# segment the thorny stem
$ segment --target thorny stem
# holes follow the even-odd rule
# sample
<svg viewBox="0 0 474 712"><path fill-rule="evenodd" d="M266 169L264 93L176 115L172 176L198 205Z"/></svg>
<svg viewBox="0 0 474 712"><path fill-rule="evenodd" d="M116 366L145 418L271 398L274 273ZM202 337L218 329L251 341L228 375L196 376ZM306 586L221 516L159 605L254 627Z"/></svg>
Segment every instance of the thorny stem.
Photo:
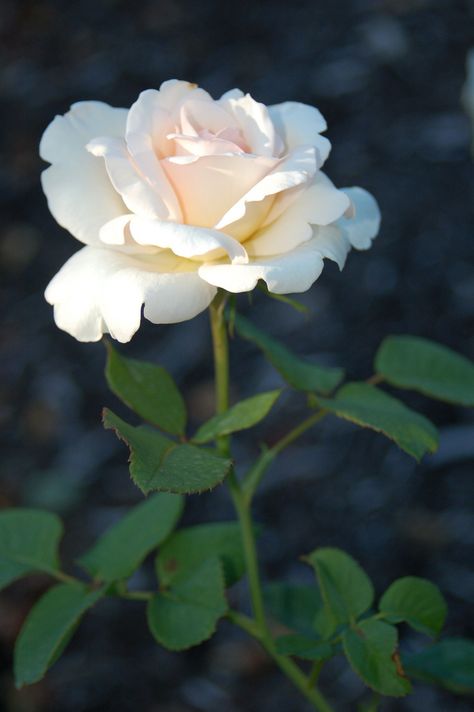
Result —
<svg viewBox="0 0 474 712"><path fill-rule="evenodd" d="M308 678L296 664L289 658L279 654L276 650L275 645L272 639L262 635L258 627L252 619L237 612L229 610L228 617L230 621L245 631L260 642L262 646L282 671L293 683L299 690L313 705L320 712L332 712L332 709L317 688L313 687Z"/></svg>
<svg viewBox="0 0 474 712"><path fill-rule="evenodd" d="M227 480L234 504L240 523L254 619L248 617L236 612L230 612L228 616L230 620L258 640L282 671L319 712L332 712L331 708L319 691L309 681L307 677L297 665L288 657L278 654L266 620L251 511L251 498L241 485L232 469ZM219 291L210 307L210 317L215 369L216 409L220 414L229 408L229 360L227 330L224 313L226 298L226 293ZM318 411L283 438L271 449L272 457L268 456L268 465L279 452L324 415L324 411ZM230 436L218 436L216 443L219 453L225 457L230 457ZM253 484L255 489L263 475L263 469L262 474L254 477Z"/></svg>

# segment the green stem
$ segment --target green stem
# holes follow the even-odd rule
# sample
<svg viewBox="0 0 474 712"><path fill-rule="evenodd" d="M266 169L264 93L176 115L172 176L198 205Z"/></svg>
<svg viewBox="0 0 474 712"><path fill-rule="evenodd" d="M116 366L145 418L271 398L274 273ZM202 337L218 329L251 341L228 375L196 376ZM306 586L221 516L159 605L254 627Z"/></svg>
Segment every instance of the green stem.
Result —
<svg viewBox="0 0 474 712"><path fill-rule="evenodd" d="M277 653L274 643L272 640L261 634L260 630L253 620L237 612L231 611L227 614L230 621L258 640L270 656L282 671L293 683L306 699L308 699L319 712L333 712L331 707L318 690L310 685L307 677L295 663L290 659Z"/></svg>
<svg viewBox="0 0 474 712"><path fill-rule="evenodd" d="M232 468L227 480L230 491L241 527L242 538L253 611L256 620L262 631L267 632L267 628L258 565L253 525L250 510L239 482ZM229 363L227 329L224 314L226 297L224 293L219 292L210 306L210 316L215 368L216 400L216 409L219 414L229 408ZM227 457L230 455L230 436L220 436L217 440L217 446L221 454Z"/></svg>
<svg viewBox="0 0 474 712"><path fill-rule="evenodd" d="M327 411L320 409L308 417L283 437L274 445L270 448L263 451L253 467L249 470L244 480L243 487L245 495L246 501L250 503L262 479L268 468L278 454L282 452L287 446L291 444L305 432L321 420L327 415Z"/></svg>
<svg viewBox="0 0 474 712"><path fill-rule="evenodd" d="M234 623L242 628L259 641L271 657L284 673L319 712L332 712L331 708L317 689L309 685L308 678L292 660L277 653L266 619L258 563L253 524L251 514L251 500L244 491L232 468L227 481L240 524L254 619L235 612L230 612L229 617ZM210 317L215 369L216 401L216 412L221 413L229 409L229 357L227 332L224 314L226 293L219 291L210 307ZM272 458L324 415L319 411L302 423L272 448ZM216 442L219 453L226 457L230 457L230 436L219 436ZM258 477L254 486L258 486Z"/></svg>

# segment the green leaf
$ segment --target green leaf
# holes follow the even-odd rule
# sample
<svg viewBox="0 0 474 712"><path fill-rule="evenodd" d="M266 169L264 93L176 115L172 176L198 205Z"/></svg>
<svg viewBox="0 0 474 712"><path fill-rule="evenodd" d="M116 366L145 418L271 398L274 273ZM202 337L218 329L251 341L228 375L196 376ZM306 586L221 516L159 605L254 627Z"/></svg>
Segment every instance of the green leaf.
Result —
<svg viewBox="0 0 474 712"><path fill-rule="evenodd" d="M159 550L156 560L156 569L158 578L162 586L168 586L184 579L189 578L190 574L209 558L218 558L222 562L226 585L230 586L241 578L245 572L245 562L239 523L235 522L224 522L199 525L181 529L173 534Z"/></svg>
<svg viewBox="0 0 474 712"><path fill-rule="evenodd" d="M423 338L403 335L404 336L390 336L383 341L376 355L375 362L376 371L394 386L416 390L430 397L451 403L474 407L474 362L442 345Z"/></svg>
<svg viewBox="0 0 474 712"><path fill-rule="evenodd" d="M334 630L338 625L348 623L369 609L373 602L374 594L372 583L366 574L357 562L345 552L335 548L328 547L316 549L305 558L315 569L327 617L332 621Z"/></svg>
<svg viewBox="0 0 474 712"><path fill-rule="evenodd" d="M103 594L101 590L91 591L81 584L68 584L56 585L38 600L30 612L17 639L14 654L14 668L15 680L17 688L39 681L45 674L48 669L57 659L70 639L82 616L90 607L94 605Z"/></svg>
<svg viewBox="0 0 474 712"><path fill-rule="evenodd" d="M110 582L122 579L128 578L143 561L147 554L159 545L170 534L182 512L183 506L183 498L179 495L164 493L159 493L152 496L134 508L115 525L110 528L86 554L79 559L79 563L95 578L105 582Z"/></svg>
<svg viewBox="0 0 474 712"><path fill-rule="evenodd" d="M227 605L222 567L218 559L206 559L190 577L157 594L150 600L147 610L148 624L153 635L158 642L168 649L178 651L197 645L210 637L214 633L218 620L227 612Z"/></svg>
<svg viewBox="0 0 474 712"><path fill-rule="evenodd" d="M307 660L320 661L330 658L333 654L333 648L329 643L313 638L308 637L300 634L293 634L289 635L281 636L276 639L276 646L277 652L283 655L288 655Z"/></svg>
<svg viewBox="0 0 474 712"><path fill-rule="evenodd" d="M237 331L241 337L252 342L260 348L268 359L289 385L297 389L305 391L314 391L326 395L332 392L342 380L345 372L339 368L322 367L301 358L289 351L283 344L261 331L244 317L237 315L235 322Z"/></svg>
<svg viewBox="0 0 474 712"><path fill-rule="evenodd" d="M344 652L351 666L356 673L369 687L382 694L388 696L399 697L408 694L411 690L411 685L404 672L397 651L397 631L395 627L384 622L371 619L367 619L357 624L356 629L350 628L343 633L343 644Z"/></svg>
<svg viewBox="0 0 474 712"><path fill-rule="evenodd" d="M170 374L163 368L154 364L124 357L108 342L106 343L108 355L106 367L106 376L109 387L122 401L145 420L172 434L179 435L184 434L186 423L186 409L184 401Z"/></svg>
<svg viewBox="0 0 474 712"><path fill-rule="evenodd" d="M59 570L58 545L63 532L62 523L56 515L40 510L18 508L0 512L0 589L8 585L20 577L35 571L51 573Z"/></svg>
<svg viewBox="0 0 474 712"><path fill-rule="evenodd" d="M323 604L318 590L313 586L300 585L281 582L276 582L265 586L264 591L264 599L266 607L272 617L289 628L305 634L314 634L314 623L322 608Z"/></svg>
<svg viewBox="0 0 474 712"><path fill-rule="evenodd" d="M395 442L399 447L419 461L424 454L436 452L438 444L438 436L436 428L428 419L404 405L401 401L369 384L356 382L345 385L338 391L333 399L318 398L321 406L339 417L350 421L356 424L382 433Z"/></svg>
<svg viewBox="0 0 474 712"><path fill-rule="evenodd" d="M447 638L419 652L403 655L403 662L408 674L425 682L434 683L454 692L467 694L474 693L474 641L460 638Z"/></svg>
<svg viewBox="0 0 474 712"><path fill-rule="evenodd" d="M301 313L307 314L311 311L309 307L303 304L297 300L293 298L288 297L288 295L283 295L274 293L269 290L264 281L260 280L257 285L260 290L270 298L283 303L291 307L295 310Z"/></svg>
<svg viewBox="0 0 474 712"><path fill-rule="evenodd" d="M193 442L200 444L214 440L218 436L231 434L231 433L250 428L260 422L269 412L280 395L282 390L276 390L263 393L243 400L237 403L224 413L218 414L201 426L193 438Z"/></svg>
<svg viewBox="0 0 474 712"><path fill-rule="evenodd" d="M180 445L166 438L158 432L143 426L135 427L130 425L109 410L105 409L103 418L105 428L114 430L119 438L130 447L130 472L133 482L146 494L154 490L185 494L195 493L211 489L221 482L228 473L232 464L230 460L222 458L196 446L186 444Z"/></svg>
<svg viewBox="0 0 474 712"><path fill-rule="evenodd" d="M425 579L416 577L403 577L393 582L383 595L379 604L379 610L394 623L404 621L417 631L436 637L441 631L445 621L447 610L446 602L437 586Z"/></svg>

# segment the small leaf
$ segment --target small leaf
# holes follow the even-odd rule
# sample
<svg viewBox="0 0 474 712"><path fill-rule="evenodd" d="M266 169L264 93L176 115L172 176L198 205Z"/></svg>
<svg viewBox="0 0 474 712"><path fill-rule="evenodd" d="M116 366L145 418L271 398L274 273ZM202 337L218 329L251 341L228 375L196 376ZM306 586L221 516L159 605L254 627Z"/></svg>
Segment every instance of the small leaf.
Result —
<svg viewBox="0 0 474 712"><path fill-rule="evenodd" d="M474 693L474 641L460 638L447 638L419 652L403 655L403 662L408 674L425 682L434 683L454 692L467 694Z"/></svg>
<svg viewBox="0 0 474 712"><path fill-rule="evenodd" d="M329 547L317 549L304 558L314 567L318 581L327 616L333 623L333 629L342 624L348 623L369 609L373 602L374 594L372 583L366 574L356 561L346 553L338 549Z"/></svg>
<svg viewBox="0 0 474 712"><path fill-rule="evenodd" d="M442 345L423 338L403 335L401 336L390 336L383 341L376 355L375 362L376 371L394 386L416 390L432 398L466 406L474 406L474 362Z"/></svg>
<svg viewBox="0 0 474 712"><path fill-rule="evenodd" d="M170 374L162 367L154 364L124 357L107 341L107 354L106 377L109 386L115 395L145 420L172 434L179 435L184 434L186 423L186 410L184 401Z"/></svg>
<svg viewBox="0 0 474 712"><path fill-rule="evenodd" d="M24 685L35 683L43 677L50 666L55 662L70 639L82 615L97 602L103 593L101 590L91 591L81 584L68 584L56 585L47 591L32 608L25 622L16 642L14 656L14 665L15 681L18 688Z"/></svg>
<svg viewBox="0 0 474 712"><path fill-rule="evenodd" d="M395 442L399 447L419 461L424 454L436 452L438 444L438 436L436 428L430 421L395 398L371 385L364 383L350 383L345 385L338 391L333 399L318 399L322 407L340 417L356 424L382 433Z"/></svg>
<svg viewBox="0 0 474 712"><path fill-rule="evenodd" d="M59 569L58 546L63 532L62 523L56 515L40 510L18 508L0 512L0 589L8 585L20 577L35 571L51 573Z"/></svg>
<svg viewBox="0 0 474 712"><path fill-rule="evenodd" d="M406 577L396 580L386 591L379 602L379 610L394 623L404 621L417 631L433 636L438 635L441 631L445 621L447 610L446 603L438 587L427 580L416 577Z"/></svg>
<svg viewBox="0 0 474 712"><path fill-rule="evenodd" d="M94 578L107 582L128 578L142 562L148 553L159 545L167 537L174 527L183 510L183 498L179 495L164 493L159 493L152 496L134 508L122 519L115 525L111 527L85 555L80 558L79 562Z"/></svg>
<svg viewBox="0 0 474 712"><path fill-rule="evenodd" d="M239 402L223 413L218 414L201 426L193 438L193 442L200 444L214 440L218 436L231 434L231 433L250 428L260 422L269 412L280 395L282 390L276 390L268 392L262 393Z"/></svg>
<svg viewBox="0 0 474 712"><path fill-rule="evenodd" d="M159 551L156 560L156 567L157 575L162 586L168 586L189 577L192 572L208 559L217 557L222 562L226 585L230 586L241 578L245 572L245 562L239 523L235 522L224 522L220 523L204 524L181 529L173 534L164 544Z"/></svg>
<svg viewBox="0 0 474 712"><path fill-rule="evenodd" d="M222 481L230 470L231 461L220 457L198 447L186 444L179 445L155 431L143 426L135 427L130 425L106 408L103 418L105 428L114 430L120 439L130 447L130 472L133 482L146 494L154 490L185 494L189 494L211 489Z"/></svg>
<svg viewBox="0 0 474 712"><path fill-rule="evenodd" d="M289 385L297 389L305 391L314 391L326 395L332 392L344 378L344 371L339 368L322 367L301 358L289 351L283 344L261 331L249 321L240 315L238 315L235 322L237 331L241 337L252 342L260 348Z"/></svg>
<svg viewBox="0 0 474 712"><path fill-rule="evenodd" d="M264 598L266 607L272 617L289 628L305 634L314 634L314 623L322 608L323 604L319 592L315 586L309 586L276 582L266 586L264 590Z"/></svg>
<svg viewBox="0 0 474 712"><path fill-rule="evenodd" d="M366 619L357 624L355 629L349 628L343 634L343 644L344 652L351 666L358 676L370 687L383 695L397 697L403 696L411 692L411 685L404 672L397 651L397 631L395 627L383 622L372 619Z"/></svg>
<svg viewBox="0 0 474 712"><path fill-rule="evenodd" d="M283 655L287 655L296 657L307 660L319 661L329 659L333 654L333 647L328 643L323 641L298 634L279 636L276 640L276 646L277 652Z"/></svg>
<svg viewBox="0 0 474 712"><path fill-rule="evenodd" d="M302 313L307 314L311 311L310 308L299 301L293 298L288 297L288 295L277 294L269 291L265 283L260 279L257 285L259 289L265 293L268 297L285 304L291 307L296 311Z"/></svg>
<svg viewBox="0 0 474 712"><path fill-rule="evenodd" d="M227 603L225 597L224 579L220 562L216 559L209 559L200 565L190 577L168 590L158 593L150 600L147 610L148 623L151 631L158 642L170 650L183 650L196 645L208 639L215 632L217 621L227 612Z"/></svg>

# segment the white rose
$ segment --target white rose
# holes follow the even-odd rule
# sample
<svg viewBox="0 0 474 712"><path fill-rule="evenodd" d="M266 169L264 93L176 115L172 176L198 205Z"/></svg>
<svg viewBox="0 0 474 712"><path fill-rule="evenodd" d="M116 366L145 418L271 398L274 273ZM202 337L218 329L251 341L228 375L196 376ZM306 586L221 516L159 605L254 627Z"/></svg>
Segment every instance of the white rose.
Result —
<svg viewBox="0 0 474 712"><path fill-rule="evenodd" d="M57 116L44 132L39 155L52 164L42 173L42 185L55 220L86 246L72 256L48 285L44 296L53 307L57 325L81 341L97 341L105 332L122 342L128 342L140 325L142 305L145 317L154 323L172 323L192 318L208 306L219 286L231 292L251 291L262 278L272 292L282 294L306 291L320 275L325 257L335 260L341 269L351 246L366 250L379 229L380 215L374 197L360 188L338 190L320 169L331 150L329 141L320 135L327 125L317 109L294 101L267 107L235 89L214 101L207 92L189 83L176 80L165 82L159 90L145 90L129 110L114 108L99 102L79 102L65 116Z"/></svg>

